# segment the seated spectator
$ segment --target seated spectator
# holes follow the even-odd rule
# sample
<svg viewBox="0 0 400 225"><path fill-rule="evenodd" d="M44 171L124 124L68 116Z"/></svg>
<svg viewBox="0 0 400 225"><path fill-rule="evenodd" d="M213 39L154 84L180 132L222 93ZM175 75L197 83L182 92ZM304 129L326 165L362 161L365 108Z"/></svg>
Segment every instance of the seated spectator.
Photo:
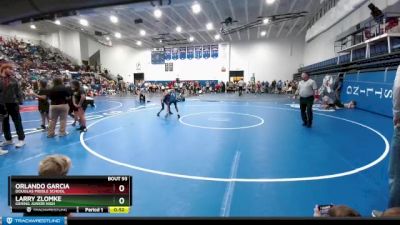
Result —
<svg viewBox="0 0 400 225"><path fill-rule="evenodd" d="M357 102L355 101L351 101L348 103L343 104L338 100L336 101L335 102L336 109L342 109L340 108L351 109L355 109L357 105Z"/></svg>
<svg viewBox="0 0 400 225"><path fill-rule="evenodd" d="M66 176L68 173L71 166L71 160L67 156L59 155L53 155L47 157L40 162L39 167L39 176L46 177L59 177Z"/></svg>
<svg viewBox="0 0 400 225"><path fill-rule="evenodd" d="M330 208L327 212L328 213L322 213L317 205L314 209L314 217L339 217L343 218L350 217L361 217L361 215L355 210L347 206L342 205L338 205Z"/></svg>
<svg viewBox="0 0 400 225"><path fill-rule="evenodd" d="M332 109L336 109L336 107L333 100L330 96L326 95L322 97L321 104L321 108L327 110Z"/></svg>
<svg viewBox="0 0 400 225"><path fill-rule="evenodd" d="M372 213L373 218L374 217L391 218L389 217L394 218L392 217L400 218L400 207L394 207L396 208L391 208L384 211L383 212L374 210Z"/></svg>
<svg viewBox="0 0 400 225"><path fill-rule="evenodd" d="M40 162L39 167L39 176L42 177L62 177L67 176L68 173L71 166L71 161L69 157L61 155L50 155L52 156L48 156ZM65 212L57 213L47 213L34 212L30 213L24 213L24 216L68 216L71 214L69 213L63 213Z"/></svg>

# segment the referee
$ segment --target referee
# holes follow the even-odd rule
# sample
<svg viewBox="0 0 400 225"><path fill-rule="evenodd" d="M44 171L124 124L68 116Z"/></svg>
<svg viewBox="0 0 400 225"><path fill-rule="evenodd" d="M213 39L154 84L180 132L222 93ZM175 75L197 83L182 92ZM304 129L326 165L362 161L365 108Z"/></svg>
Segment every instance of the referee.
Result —
<svg viewBox="0 0 400 225"><path fill-rule="evenodd" d="M310 80L309 74L308 74L304 72L302 75L302 81L300 81L299 86L300 106L301 110L301 114L303 122L303 126L310 128L312 127L313 115L312 108L314 101L314 96L316 93L317 89L317 85L315 81L311 79Z"/></svg>

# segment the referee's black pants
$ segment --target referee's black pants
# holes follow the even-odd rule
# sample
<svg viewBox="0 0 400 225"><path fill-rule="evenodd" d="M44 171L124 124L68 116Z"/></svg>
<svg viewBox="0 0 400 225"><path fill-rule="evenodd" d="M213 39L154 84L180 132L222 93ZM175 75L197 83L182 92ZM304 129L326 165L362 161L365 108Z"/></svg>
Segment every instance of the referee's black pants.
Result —
<svg viewBox="0 0 400 225"><path fill-rule="evenodd" d="M300 97L300 106L302 119L305 125L310 126L312 125L313 117L312 107L314 103L314 96L309 96L311 97L305 97L307 98Z"/></svg>

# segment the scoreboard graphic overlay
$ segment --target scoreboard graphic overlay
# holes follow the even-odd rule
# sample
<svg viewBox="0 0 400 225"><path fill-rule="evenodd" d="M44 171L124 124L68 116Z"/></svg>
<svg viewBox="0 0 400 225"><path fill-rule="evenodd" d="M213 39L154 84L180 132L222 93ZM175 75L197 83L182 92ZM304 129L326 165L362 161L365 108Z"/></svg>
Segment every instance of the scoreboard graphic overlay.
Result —
<svg viewBox="0 0 400 225"><path fill-rule="evenodd" d="M119 214L128 213L132 205L132 176L70 176L58 178L52 178L32 176L10 176L8 181L9 189L9 199L8 203L12 210L11 212L32 214L39 213L117 213Z"/></svg>

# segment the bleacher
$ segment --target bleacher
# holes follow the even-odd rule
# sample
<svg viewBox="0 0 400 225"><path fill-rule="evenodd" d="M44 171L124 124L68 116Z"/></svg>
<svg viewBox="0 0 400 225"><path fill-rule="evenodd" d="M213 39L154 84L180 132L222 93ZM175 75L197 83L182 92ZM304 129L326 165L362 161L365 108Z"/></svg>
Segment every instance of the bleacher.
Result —
<svg viewBox="0 0 400 225"><path fill-rule="evenodd" d="M338 48L336 57L313 64L307 66L299 69L298 73L293 77L298 78L302 72L307 72L313 75L332 73L345 72L355 70L379 68L392 67L400 64L400 23L398 23L400 16L395 16L386 14L386 23L377 23L372 19L365 22L362 28L356 30L357 31L338 38L335 44L335 48Z"/></svg>

